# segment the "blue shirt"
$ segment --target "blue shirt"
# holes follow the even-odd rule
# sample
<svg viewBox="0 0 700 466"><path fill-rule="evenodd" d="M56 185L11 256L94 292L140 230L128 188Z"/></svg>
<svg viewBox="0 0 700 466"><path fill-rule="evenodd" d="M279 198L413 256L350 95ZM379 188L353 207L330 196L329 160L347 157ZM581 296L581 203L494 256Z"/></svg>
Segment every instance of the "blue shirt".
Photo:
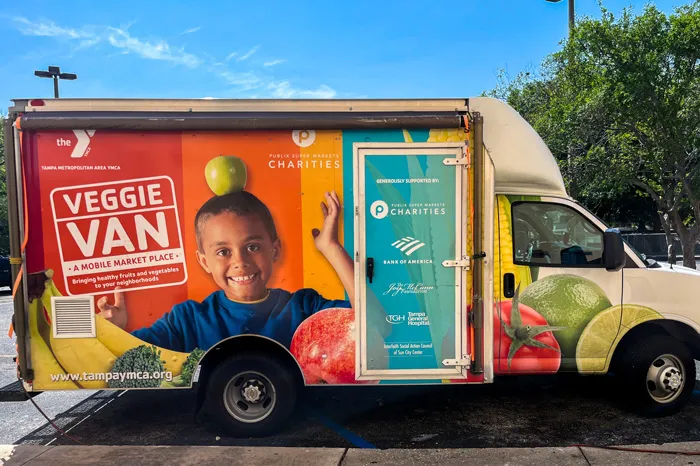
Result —
<svg viewBox="0 0 700 466"><path fill-rule="evenodd" d="M243 334L254 334L268 337L289 348L296 329L306 318L321 310L334 307L350 308L349 300L327 300L312 289L302 289L293 293L280 289L271 289L268 297L264 301L253 303L240 303L229 300L221 290L212 293L201 303L191 300L176 305L151 326L133 331L132 335L144 341L173 351L190 352L197 348L206 350L223 340L232 336Z"/></svg>

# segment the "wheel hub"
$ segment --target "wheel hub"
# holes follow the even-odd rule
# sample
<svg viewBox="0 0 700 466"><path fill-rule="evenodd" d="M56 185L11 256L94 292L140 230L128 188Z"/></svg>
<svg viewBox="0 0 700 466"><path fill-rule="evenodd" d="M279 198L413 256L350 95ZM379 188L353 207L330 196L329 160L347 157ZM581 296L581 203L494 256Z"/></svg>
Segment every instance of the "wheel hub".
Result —
<svg viewBox="0 0 700 466"><path fill-rule="evenodd" d="M265 387L263 383L257 380L253 379L254 380L248 380L241 388L241 395L246 402L253 403L257 403L261 401L265 396Z"/></svg>
<svg viewBox="0 0 700 466"><path fill-rule="evenodd" d="M681 386L682 382L682 377L679 371L674 368L671 368L664 371L662 378L667 389L672 390L677 390Z"/></svg>
<svg viewBox="0 0 700 466"><path fill-rule="evenodd" d="M676 399L680 394L685 384L684 371L683 365L677 357L667 354L656 359L649 368L647 374L647 386L649 393L655 401L662 403L668 403Z"/></svg>
<svg viewBox="0 0 700 466"><path fill-rule="evenodd" d="M224 405L229 414L239 422L248 423L259 423L272 413L276 406L277 396L275 387L265 375L256 371L242 371L232 376L224 390L223 397Z"/></svg>

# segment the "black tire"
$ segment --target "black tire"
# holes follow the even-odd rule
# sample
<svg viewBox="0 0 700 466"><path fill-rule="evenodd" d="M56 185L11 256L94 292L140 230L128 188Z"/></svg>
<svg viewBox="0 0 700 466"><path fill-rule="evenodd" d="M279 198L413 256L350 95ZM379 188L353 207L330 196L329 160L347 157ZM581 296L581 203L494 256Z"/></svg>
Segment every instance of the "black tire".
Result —
<svg viewBox="0 0 700 466"><path fill-rule="evenodd" d="M293 373L284 363L268 355L250 352L231 357L221 362L213 371L210 376L205 400L208 410L220 426L233 436L254 437L267 436L280 431L294 410L297 399L298 388ZM254 390L253 395L260 396L260 402L249 403L244 394L246 386Z"/></svg>
<svg viewBox="0 0 700 466"><path fill-rule="evenodd" d="M695 386L696 369L694 360L690 351L684 343L670 336L656 334L634 339L624 347L617 360L615 370L622 390L620 394L624 404L633 411L647 417L662 417L678 413L691 397ZM683 378L681 384L675 389L676 376Z"/></svg>

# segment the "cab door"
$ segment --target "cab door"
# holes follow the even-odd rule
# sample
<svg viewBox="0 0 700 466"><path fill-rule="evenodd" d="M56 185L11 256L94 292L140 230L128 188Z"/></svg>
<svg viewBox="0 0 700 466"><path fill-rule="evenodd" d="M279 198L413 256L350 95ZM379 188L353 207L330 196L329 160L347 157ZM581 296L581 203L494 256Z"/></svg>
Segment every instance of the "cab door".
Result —
<svg viewBox="0 0 700 466"><path fill-rule="evenodd" d="M612 315L609 309L622 303L622 271L611 272L606 270L603 259L604 227L599 221L571 201L554 198L537 198L501 195L497 197L499 216L500 283L496 293L499 297L495 310L499 328L494 346L497 373L553 373L561 371L588 372L605 366L609 351L620 325L620 320L609 319L612 326L593 326L587 329L589 323L602 312Z"/></svg>

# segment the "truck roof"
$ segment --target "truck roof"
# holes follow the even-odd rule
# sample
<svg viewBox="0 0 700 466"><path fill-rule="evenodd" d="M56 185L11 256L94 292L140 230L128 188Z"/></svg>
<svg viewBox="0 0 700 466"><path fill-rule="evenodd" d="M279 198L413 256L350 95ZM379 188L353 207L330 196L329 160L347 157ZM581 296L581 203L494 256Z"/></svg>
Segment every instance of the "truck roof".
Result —
<svg viewBox="0 0 700 466"><path fill-rule="evenodd" d="M464 117L468 112L479 112L484 119L484 145L495 167L495 187L496 193L568 197L557 162L544 142L527 121L511 107L500 100L487 97L473 97L457 99L200 99L15 99L9 115L22 113L22 128L27 129L118 129L153 130L278 129L297 129L304 127L319 129L364 128L456 128L462 126Z"/></svg>
<svg viewBox="0 0 700 466"><path fill-rule="evenodd" d="M568 197L563 179L558 164L544 141L526 120L510 106L498 99L483 97L469 98L469 107L471 112L480 112L484 119L484 144L495 166L496 193L511 194Z"/></svg>

